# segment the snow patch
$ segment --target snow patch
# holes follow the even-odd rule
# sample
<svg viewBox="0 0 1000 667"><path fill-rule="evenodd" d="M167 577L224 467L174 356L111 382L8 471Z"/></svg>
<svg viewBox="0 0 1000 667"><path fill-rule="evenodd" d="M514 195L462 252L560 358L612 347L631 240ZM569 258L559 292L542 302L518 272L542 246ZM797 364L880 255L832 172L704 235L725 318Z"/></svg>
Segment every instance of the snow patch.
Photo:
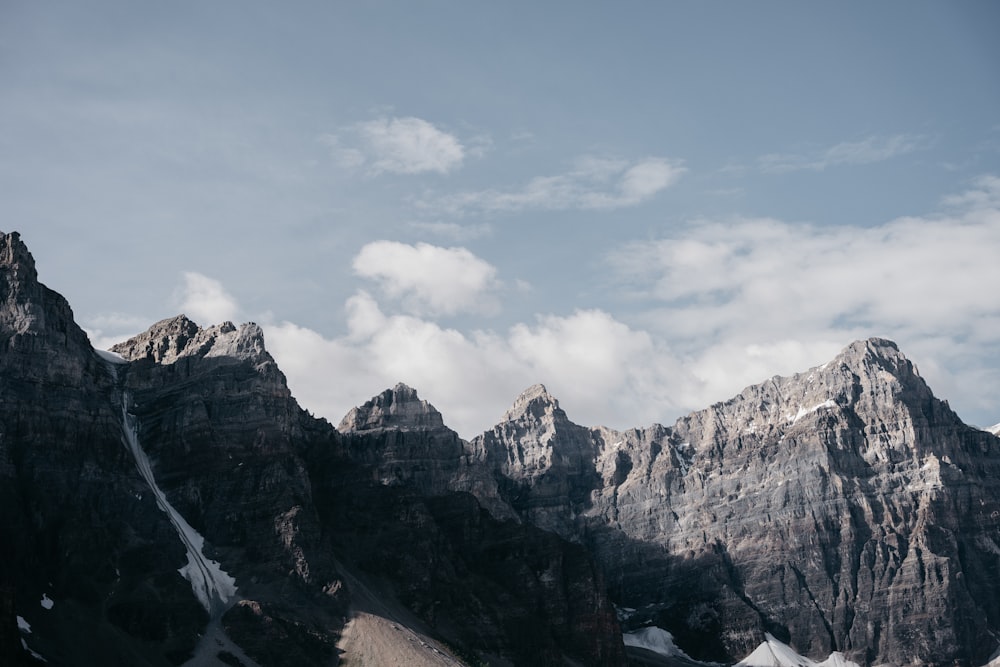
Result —
<svg viewBox="0 0 1000 667"><path fill-rule="evenodd" d="M857 663L847 660L841 652L834 652L824 661L818 662L797 654L791 647L779 641L770 634L765 633L765 641L749 655L733 667L859 667Z"/></svg>
<svg viewBox="0 0 1000 667"><path fill-rule="evenodd" d="M786 414L786 420L793 424L797 422L800 419L812 413L822 409L831 409L836 407L836 402L832 399L827 399L827 400L810 408L806 409L805 407L800 406L795 416L790 413Z"/></svg>
<svg viewBox="0 0 1000 667"><path fill-rule="evenodd" d="M1000 667L1000 646L998 646L995 652L991 656L988 663L982 667Z"/></svg>
<svg viewBox="0 0 1000 667"><path fill-rule="evenodd" d="M47 596L47 594L43 594L40 604L43 608L47 610L51 610L54 605L54 601Z"/></svg>
<svg viewBox="0 0 1000 667"><path fill-rule="evenodd" d="M19 631L27 634L31 634L31 627L29 623L21 616L17 616L16 618Z"/></svg>
<svg viewBox="0 0 1000 667"><path fill-rule="evenodd" d="M624 644L628 646L645 649L667 657L678 657L690 659L682 650L677 647L671 633L658 627L650 626L631 633L623 633Z"/></svg>
<svg viewBox="0 0 1000 667"><path fill-rule="evenodd" d="M222 570L219 563L205 557L203 553L204 539L169 502L156 483L148 457L140 445L138 438L138 426L134 417L127 412L128 397L123 397L123 406L124 432L128 447L134 458L140 473L153 493L159 508L167 514L186 549L188 564L178 570L181 575L191 583L192 589L199 601L211 615L222 611L235 596L236 592L235 579Z"/></svg>
<svg viewBox="0 0 1000 667"><path fill-rule="evenodd" d="M684 442L677 446L676 451L678 464L681 470L681 475L686 476L693 462L693 452L689 442Z"/></svg>
<svg viewBox="0 0 1000 667"><path fill-rule="evenodd" d="M995 435L1000 436L1000 423L999 423L985 429L985 430Z"/></svg>
<svg viewBox="0 0 1000 667"><path fill-rule="evenodd" d="M24 638L21 638L21 644L24 650L28 652L32 657L42 662L48 663L46 659L36 652L29 648Z"/></svg>
<svg viewBox="0 0 1000 667"><path fill-rule="evenodd" d="M126 359L117 353L105 350L95 349L95 352L103 359L108 362L115 364L125 364L129 363Z"/></svg>

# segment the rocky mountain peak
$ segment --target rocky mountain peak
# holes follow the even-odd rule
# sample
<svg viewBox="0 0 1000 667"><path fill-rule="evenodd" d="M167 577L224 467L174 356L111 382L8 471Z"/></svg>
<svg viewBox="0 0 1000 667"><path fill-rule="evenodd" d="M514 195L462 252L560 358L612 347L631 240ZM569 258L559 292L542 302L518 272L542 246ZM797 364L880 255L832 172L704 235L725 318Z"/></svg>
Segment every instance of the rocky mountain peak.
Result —
<svg viewBox="0 0 1000 667"><path fill-rule="evenodd" d="M26 245L21 240L20 235L17 231L8 233L0 232L0 266L9 271L14 271L18 273L22 280L33 282L37 280L37 275L34 260Z"/></svg>
<svg viewBox="0 0 1000 667"><path fill-rule="evenodd" d="M443 418L440 412L425 400L421 400L414 389L401 382L394 387L386 390L371 399L361 406L352 408L342 420L338 427L340 432L363 431L377 429L435 429L444 427Z"/></svg>
<svg viewBox="0 0 1000 667"><path fill-rule="evenodd" d="M885 339L874 337L868 339L856 341L848 346L833 360L832 364L836 365L843 364L859 375L869 374L873 372L887 372L901 380L906 380L917 375L916 371L913 365L899 349L895 342Z"/></svg>
<svg viewBox="0 0 1000 667"><path fill-rule="evenodd" d="M0 231L0 338L26 334L50 339L54 349L91 355L89 341L85 333L75 324L71 307L64 298L38 281L34 259L16 231L6 234Z"/></svg>
<svg viewBox="0 0 1000 667"><path fill-rule="evenodd" d="M537 420L547 416L560 416L565 419L565 414L559 406L558 400L549 393L543 384L535 384L523 391L501 418L501 423L529 419Z"/></svg>
<svg viewBox="0 0 1000 667"><path fill-rule="evenodd" d="M228 321L204 329L182 314L156 323L145 332L112 347L111 350L129 361L148 359L160 364L171 364L184 357L227 357L256 363L273 361L266 351L262 328L252 321L238 327Z"/></svg>

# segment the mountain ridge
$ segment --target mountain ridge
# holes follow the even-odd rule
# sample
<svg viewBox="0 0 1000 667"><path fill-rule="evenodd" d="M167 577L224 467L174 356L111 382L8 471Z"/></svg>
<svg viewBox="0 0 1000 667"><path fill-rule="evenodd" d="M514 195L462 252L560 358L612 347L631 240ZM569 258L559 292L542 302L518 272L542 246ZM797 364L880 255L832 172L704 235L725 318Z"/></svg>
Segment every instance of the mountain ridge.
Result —
<svg viewBox="0 0 1000 667"><path fill-rule="evenodd" d="M807 657L823 659L836 651L859 664L985 664L1000 620L1000 439L966 425L930 389L894 343L878 337L852 343L828 363L789 377L776 376L673 423L623 430L575 425L543 385L527 387L493 428L466 442L446 426L442 414L401 383L347 413L337 429L300 409L254 323L200 327L183 315L163 320L113 349L123 358L113 368L93 350L64 299L38 282L33 260L16 233L0 238L0 517L13 538L0 546L0 623L14 627L14 613L33 629L15 638L57 664L181 664L194 655L223 664L197 640L213 624L258 664L336 664L348 623L379 607L387 620L433 641L411 655L495 664L626 664L622 630L662 627L692 659L736 662L771 636ZM234 578L239 596L232 607L209 617L179 573L185 552L127 453L122 432L131 423L164 495L204 541L205 554ZM11 632L0 634L0 655L8 664L27 664ZM31 607L43 595L57 602L52 610Z"/></svg>

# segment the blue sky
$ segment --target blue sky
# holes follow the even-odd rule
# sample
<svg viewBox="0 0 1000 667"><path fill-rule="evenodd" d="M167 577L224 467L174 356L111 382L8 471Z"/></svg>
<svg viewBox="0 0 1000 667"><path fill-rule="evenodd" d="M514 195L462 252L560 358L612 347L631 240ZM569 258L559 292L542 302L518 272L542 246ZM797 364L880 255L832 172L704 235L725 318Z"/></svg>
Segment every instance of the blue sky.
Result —
<svg viewBox="0 0 1000 667"><path fill-rule="evenodd" d="M43 281L66 296L95 343L105 346L182 310L204 326L226 319L264 323L269 346L303 405L335 422L352 406L399 380L414 385L464 437L491 426L523 387L543 381L578 423L627 427L663 422L736 393L747 384L823 363L857 337L893 337L937 391L970 423L1000 422L1000 112L1000 6L992 2L528 3L367 2L363 3L42 3L12 0L0 4L0 229L20 231L33 251Z"/></svg>

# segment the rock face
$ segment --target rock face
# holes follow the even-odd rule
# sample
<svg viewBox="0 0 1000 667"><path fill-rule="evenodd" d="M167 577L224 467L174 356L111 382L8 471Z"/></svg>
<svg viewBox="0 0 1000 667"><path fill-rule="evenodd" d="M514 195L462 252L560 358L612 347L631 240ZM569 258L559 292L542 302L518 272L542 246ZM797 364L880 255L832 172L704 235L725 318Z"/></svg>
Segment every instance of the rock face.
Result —
<svg viewBox="0 0 1000 667"><path fill-rule="evenodd" d="M500 423L471 446L508 455L494 458L497 471L516 492L506 500L520 517L587 545L603 568L616 604L644 610L635 621L654 622L671 631L687 654L705 659L735 660L750 652L767 632L789 642L800 653L824 659L834 649L863 664L983 664L996 646L1000 561L1000 440L963 424L946 404L936 399L910 363L890 341L873 339L852 344L829 364L789 378L775 378L747 389L734 399L680 419L674 426L619 432L602 429L586 430L567 421L552 399L532 388Z"/></svg>
<svg viewBox="0 0 1000 667"><path fill-rule="evenodd" d="M620 632L598 568L583 548L532 527L496 521L471 495L448 490L468 456L463 442L444 425L440 414L404 385L384 394L345 420L346 436L300 409L266 348L259 326L227 323L202 329L183 315L162 321L115 348L116 359L94 352L64 299L38 282L33 258L16 234L0 235L0 526L0 654L3 664L34 664L29 649L61 665L177 665L193 658L198 665L337 665L337 638L353 610L373 608L394 624L419 623L473 660L559 663L567 656L582 664L625 664ZM208 612L182 574L192 540L201 554L235 580L236 598ZM129 449L129 428L148 460L158 489L191 530L186 535L162 509ZM433 654L427 645L407 655Z"/></svg>
<svg viewBox="0 0 1000 667"><path fill-rule="evenodd" d="M440 413L402 383L349 412L339 426L341 453L328 449L316 456L317 494L327 512L323 518L339 543L351 544L346 553L366 573L391 582L399 599L463 656L492 664L562 664L565 658L584 665L625 664L620 630L599 569L584 548L536 527L499 519L486 511L473 495L455 490L463 485L474 486L486 477L469 471L479 466L463 441L444 425Z"/></svg>
<svg viewBox="0 0 1000 667"><path fill-rule="evenodd" d="M148 494L123 444L121 412L113 370L94 352L64 299L38 282L34 261L17 234L0 235L0 473L0 523L5 537L0 541L0 585L13 593L14 610L34 629L24 642L55 663L70 664L81 655L91 656L94 664L162 664L167 657L189 654L206 616L191 594L191 588L175 571L183 563L183 550L177 540L168 538L174 531ZM129 610L130 599L157 600L159 604ZM47 608L38 603L47 597L55 602Z"/></svg>
<svg viewBox="0 0 1000 667"><path fill-rule="evenodd" d="M342 630L356 614L379 619L380 642L408 642L405 652L367 645L363 658L386 664L403 654L430 664L626 664L615 601L629 630L652 624L669 631L680 649L694 658L734 662L769 637L815 659L839 651L859 664L983 665L995 650L1000 632L1000 438L965 425L928 387L893 343L878 338L854 343L829 363L790 378L776 377L674 423L621 432L575 425L541 384L527 389L495 427L468 443L446 427L442 414L402 383L352 410L336 429L298 407L256 324L199 326L182 315L156 323L146 332L116 347L114 360L94 351L64 298L39 283L33 258L16 233L0 237L0 663L33 665L32 650L58 665L179 665L194 657L197 664L320 665L362 659L339 648ZM235 581L236 595L224 604L203 605L184 576L192 545ZM161 497L138 470L133 444L140 446ZM174 508L190 533L163 509Z"/></svg>

